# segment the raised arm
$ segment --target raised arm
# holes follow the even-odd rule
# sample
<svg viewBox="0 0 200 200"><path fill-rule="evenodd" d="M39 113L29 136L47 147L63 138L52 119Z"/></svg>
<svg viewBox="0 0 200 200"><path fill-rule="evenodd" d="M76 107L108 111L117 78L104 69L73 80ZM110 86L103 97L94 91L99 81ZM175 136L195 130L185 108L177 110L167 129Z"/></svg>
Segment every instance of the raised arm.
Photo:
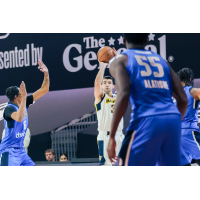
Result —
<svg viewBox="0 0 200 200"><path fill-rule="evenodd" d="M100 102L102 97L103 97L103 92L101 88L101 84L103 80L103 75L104 77L105 70L108 65L108 63L99 62L100 64L100 69L96 77L95 81L94 92L95 100L95 104L99 103ZM115 58L117 56L117 52L115 48L113 46L112 50L113 48L113 53L115 54Z"/></svg>
<svg viewBox="0 0 200 200"><path fill-rule="evenodd" d="M105 71L106 67L109 64L101 62L100 63L100 69L96 77L94 87L95 105L96 104L100 102L103 95L103 91L101 87L101 85Z"/></svg>
<svg viewBox="0 0 200 200"><path fill-rule="evenodd" d="M48 68L46 67L42 61L38 61L40 71L44 73L44 80L42 84L41 88L34 93L33 94L33 101L36 101L37 100L47 93L49 90L50 83L49 76Z"/></svg>
<svg viewBox="0 0 200 200"><path fill-rule="evenodd" d="M181 120L182 120L184 116L187 109L188 103L187 97L179 79L176 74L171 67L167 61L167 63L170 69L171 79L172 77L173 91L173 97L176 99L177 103L178 110L180 111L181 115Z"/></svg>
<svg viewBox="0 0 200 200"><path fill-rule="evenodd" d="M11 115L11 118L16 121L18 122L22 122L25 116L26 110L26 100L27 94L25 84L22 80L21 86L20 84L19 95L21 95L21 102L19 106L19 108L17 112L13 112Z"/></svg>
<svg viewBox="0 0 200 200"><path fill-rule="evenodd" d="M117 96L115 104L115 107L112 120L111 127L110 138L107 151L108 151L108 156L110 160L115 159L116 155L115 152L115 148L116 144L115 137L116 132L121 119L125 113L127 108L129 99L130 91L130 86L131 84L129 76L126 70L127 61L127 57L124 55L120 55L111 63L110 68L110 73L115 79L116 86L117 90Z"/></svg>

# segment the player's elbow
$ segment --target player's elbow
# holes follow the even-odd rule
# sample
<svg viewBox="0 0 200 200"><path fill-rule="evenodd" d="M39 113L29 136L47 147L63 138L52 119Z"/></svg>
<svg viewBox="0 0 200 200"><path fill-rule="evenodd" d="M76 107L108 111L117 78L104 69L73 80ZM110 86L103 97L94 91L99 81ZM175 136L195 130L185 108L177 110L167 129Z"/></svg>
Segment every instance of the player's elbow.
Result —
<svg viewBox="0 0 200 200"><path fill-rule="evenodd" d="M24 118L24 116L20 116L16 118L15 121L20 122L22 122Z"/></svg>
<svg viewBox="0 0 200 200"><path fill-rule="evenodd" d="M181 98L177 100L177 104L182 105L182 106L187 107L188 105L188 100L186 96L186 95Z"/></svg>
<svg viewBox="0 0 200 200"><path fill-rule="evenodd" d="M129 98L130 94L130 90L124 90L118 93L117 94L117 98L119 96L124 99L125 98Z"/></svg>
<svg viewBox="0 0 200 200"><path fill-rule="evenodd" d="M182 104L184 104L187 108L188 104L188 100L186 96L184 99L183 97Z"/></svg>

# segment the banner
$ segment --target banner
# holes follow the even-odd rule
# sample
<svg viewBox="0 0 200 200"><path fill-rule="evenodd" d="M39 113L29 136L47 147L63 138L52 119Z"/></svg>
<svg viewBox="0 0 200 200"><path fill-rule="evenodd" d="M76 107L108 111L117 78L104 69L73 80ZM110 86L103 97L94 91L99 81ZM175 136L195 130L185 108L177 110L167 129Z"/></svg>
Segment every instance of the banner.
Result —
<svg viewBox="0 0 200 200"><path fill-rule="evenodd" d="M19 86L22 80L25 82L28 92L32 93L42 86L43 74L38 69L37 59L43 60L43 61L49 69L50 79L50 91L63 90L94 87L94 81L99 69L99 64L97 60L97 52L101 47L106 46L115 47L118 53L126 49L123 43L123 34L119 33L112 33L98 34L94 33L80 34L78 33L74 34L70 33L62 34L35 34L37 33L29 34L23 33L17 34L11 33L13 34L0 34L0 95L5 95L6 88L12 85ZM200 52L199 47L199 40L200 34L159 34L151 33L149 36L149 42L145 48L160 54L164 59L168 60L171 65L176 72L182 68L187 67L191 68L194 72L196 78L200 78L200 69L198 66L198 56Z"/></svg>

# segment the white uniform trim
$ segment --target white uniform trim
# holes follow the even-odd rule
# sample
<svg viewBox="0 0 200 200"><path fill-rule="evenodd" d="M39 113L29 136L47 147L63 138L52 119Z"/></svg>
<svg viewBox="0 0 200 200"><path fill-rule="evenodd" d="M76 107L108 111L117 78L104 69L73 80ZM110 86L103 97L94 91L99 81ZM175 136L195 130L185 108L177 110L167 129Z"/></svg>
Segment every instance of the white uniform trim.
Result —
<svg viewBox="0 0 200 200"><path fill-rule="evenodd" d="M113 94L111 98L109 95L105 94L100 103L96 104L95 105L97 113L98 125L98 131L105 131L103 132L109 131L110 133L111 129L111 123L112 121L114 108L115 102L117 95L115 94ZM123 117L120 122L118 127L117 132L119 132L123 130Z"/></svg>
<svg viewBox="0 0 200 200"><path fill-rule="evenodd" d="M194 133L194 131L192 131L192 133L194 140L195 141L197 145L199 150L200 150L200 148L199 144L196 140Z"/></svg>

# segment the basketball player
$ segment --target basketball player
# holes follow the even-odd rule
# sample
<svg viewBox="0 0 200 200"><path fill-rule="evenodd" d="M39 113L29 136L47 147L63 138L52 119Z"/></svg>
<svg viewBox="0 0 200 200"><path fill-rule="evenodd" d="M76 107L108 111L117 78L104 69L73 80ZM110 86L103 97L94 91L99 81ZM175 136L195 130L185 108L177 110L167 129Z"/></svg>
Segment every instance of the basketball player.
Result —
<svg viewBox="0 0 200 200"><path fill-rule="evenodd" d="M186 166L191 166L192 159L196 160L196 164L200 165L200 135L199 126L197 125L198 121L198 114L200 95L200 88L195 88L193 87L194 81L194 74L192 70L188 68L183 68L177 73L188 99L188 106L184 117L182 121L181 128L181 165Z"/></svg>
<svg viewBox="0 0 200 200"><path fill-rule="evenodd" d="M1 164L3 166L34 166L35 164L27 154L24 148L23 149L24 144L24 140L28 126L28 115L27 110L30 105L49 91L49 76L47 67L43 63L42 61L38 61L40 71L44 72L44 80L41 88L31 95L27 96L25 84L22 80L22 82L19 89L17 86L12 86L6 89L6 95L10 101L6 107L3 115L4 119L5 131L5 135L0 145L0 156L2 153Z"/></svg>
<svg viewBox="0 0 200 200"><path fill-rule="evenodd" d="M116 94L113 94L112 90L114 89L113 78L109 76L104 77L104 73L106 68L108 64L100 62L100 69L95 80L95 87L94 91L95 101L95 105L97 114L98 122L98 129L99 133L97 139L98 146L99 150L99 163L102 167L102 165L106 166L112 166L112 164L108 158L107 151L107 145L109 140L109 136L111 128L111 123L113 115L114 107L116 98ZM117 129L115 138L117 143L116 148L116 152L119 152L124 136L122 132L123 128L123 119L122 119L119 124L118 128ZM115 55L117 55L117 51L113 48Z"/></svg>
<svg viewBox="0 0 200 200"><path fill-rule="evenodd" d="M132 108L132 112L130 124L127 130L127 134L123 142L119 155L119 165L142 166L153 166L157 165L172 166L178 166L182 163L180 162L181 116L183 117L187 108L187 98L185 93L177 76L165 60L159 55L153 52L144 49L148 41L148 34L142 33L126 33L124 40L127 50L115 58L110 65L110 73L116 79L117 98L111 127L110 140L108 146L108 155L110 160L115 159L117 154L115 151L116 142L114 138L119 123L126 110L130 96L130 101ZM174 104L172 100L172 94L177 100L177 108Z"/></svg>

